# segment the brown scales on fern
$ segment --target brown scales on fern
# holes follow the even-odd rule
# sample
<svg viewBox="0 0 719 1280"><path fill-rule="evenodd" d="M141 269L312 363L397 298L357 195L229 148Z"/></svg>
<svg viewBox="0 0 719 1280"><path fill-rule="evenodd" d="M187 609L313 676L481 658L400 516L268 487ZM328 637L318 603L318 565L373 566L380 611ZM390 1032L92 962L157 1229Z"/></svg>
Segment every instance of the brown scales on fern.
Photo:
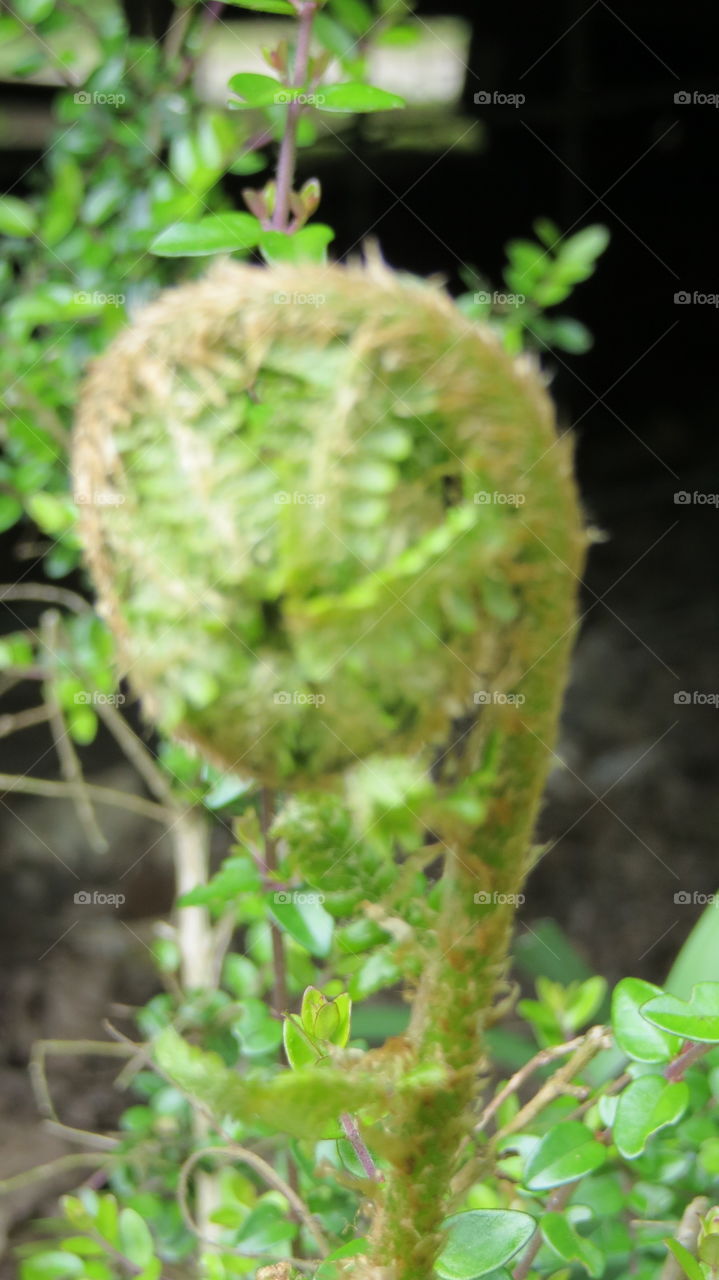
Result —
<svg viewBox="0 0 719 1280"><path fill-rule="evenodd" d="M116 635L123 670L156 723L224 765L273 786L341 789L343 771L359 762L411 754L422 763L437 797L430 828L445 864L436 930L425 940L412 1016L401 1054L404 1082L386 1106L363 1115L368 1142L387 1165L372 1223L370 1257L348 1261L353 1280L430 1280L466 1163L480 1080L484 1028L502 984L516 896L531 865L530 841L555 730L575 616L575 586L585 544L566 443L557 439L551 404L534 367L509 359L493 335L465 319L438 286L394 274L382 266L258 269L225 261L201 280L164 294L96 363L82 394L73 460L85 546L104 615ZM482 811L468 810L462 784L482 777ZM370 1098L374 1054L352 1068ZM485 501L487 494L522 494L522 503ZM330 1080L341 1105L342 1073ZM283 300L310 295L315 306Z"/></svg>

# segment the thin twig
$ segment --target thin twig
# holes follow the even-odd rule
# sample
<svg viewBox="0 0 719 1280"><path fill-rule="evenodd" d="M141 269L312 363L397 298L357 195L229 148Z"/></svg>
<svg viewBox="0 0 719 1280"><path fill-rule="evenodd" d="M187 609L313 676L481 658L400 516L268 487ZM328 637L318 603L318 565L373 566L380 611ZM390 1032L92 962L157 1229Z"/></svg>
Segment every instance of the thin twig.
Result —
<svg viewBox="0 0 719 1280"><path fill-rule="evenodd" d="M189 5L184 8L176 11L165 36L164 45L164 51L165 59L168 63L173 61L181 52L193 14L193 6Z"/></svg>
<svg viewBox="0 0 719 1280"><path fill-rule="evenodd" d="M534 1260L541 1246L543 1237L540 1228L537 1227L520 1261L512 1273L514 1280L525 1280ZM545 1212L559 1212L565 1207L578 1184L579 1179L557 1188L553 1191L548 1200Z"/></svg>
<svg viewBox="0 0 719 1280"><path fill-rule="evenodd" d="M0 603L9 600L23 600L43 603L67 608L77 613L93 613L92 606L79 594L66 588L34 583L26 584L19 583L15 584L0 584Z"/></svg>
<svg viewBox="0 0 719 1280"><path fill-rule="evenodd" d="M40 1114L57 1124L61 1124L50 1095L45 1068L45 1058L51 1054L65 1056L85 1054L91 1054L103 1057L127 1057L128 1051L126 1045L102 1041L82 1040L72 1041L52 1039L36 1041L33 1045L29 1065L30 1080L37 1108Z"/></svg>
<svg viewBox="0 0 719 1280"><path fill-rule="evenodd" d="M583 1042L575 1051L569 1061L556 1071L552 1077L543 1085L533 1097L496 1135L497 1142L511 1134L520 1131L536 1117L550 1102L571 1090L571 1082L601 1050L611 1047L612 1039L606 1027L596 1025L582 1038Z"/></svg>
<svg viewBox="0 0 719 1280"><path fill-rule="evenodd" d="M48 677L48 670L40 666L29 666L25 667L21 666L8 665L3 668L3 676L8 678L9 683L3 685L2 693L6 694L15 684L21 683L24 680L46 681Z"/></svg>
<svg viewBox="0 0 719 1280"><path fill-rule="evenodd" d="M284 943L282 932L273 920L270 920L273 960L273 1004L275 1012L281 1015L287 1012L289 1003L286 981ZM270 879L277 868L277 854L276 841L269 835L274 816L274 795L269 789L263 788L260 795L260 821L264 847L264 868Z"/></svg>
<svg viewBox="0 0 719 1280"><path fill-rule="evenodd" d="M50 712L45 703L17 713L0 715L0 738L8 736L18 731L46 722L50 716Z"/></svg>
<svg viewBox="0 0 719 1280"><path fill-rule="evenodd" d="M586 1042L586 1035L581 1035L569 1041L542 1049L516 1072L488 1104L484 1110L475 1128L475 1132L481 1132L505 1100L510 1096L537 1070L553 1061L579 1049Z"/></svg>
<svg viewBox="0 0 719 1280"><path fill-rule="evenodd" d="M87 783L84 788L90 798L94 799L96 803L118 808L123 808L166 825L176 820L176 814L171 810L156 803L130 793L123 793L110 788ZM49 779L39 779L26 776L0 773L0 791L10 794L16 792L26 794L67 799L74 799L78 791L77 785Z"/></svg>
<svg viewBox="0 0 719 1280"><path fill-rule="evenodd" d="M80 761L69 733L55 687L55 681L51 676L44 685L44 696L49 715L50 727L62 774L66 782L73 788L75 810L91 851L100 854L106 852L109 847L109 843L99 825L89 796ZM40 630L41 642L49 660L58 650L60 643L60 616L53 608L42 615Z"/></svg>
<svg viewBox="0 0 719 1280"><path fill-rule="evenodd" d="M329 1246L310 1209L273 1167L260 1156L248 1148L233 1144L226 1147L206 1147L194 1152L183 1164L178 1182L178 1203L188 1227L197 1235L197 1227L194 1223L188 1205L189 1178L193 1168L201 1159L211 1156L224 1159L238 1160L248 1165L263 1178L265 1182L283 1195L315 1240L322 1258L329 1254ZM311 1267L297 1260L294 1265L314 1270L316 1263ZM238 1250L239 1256L263 1256L259 1255L244 1255Z"/></svg>
<svg viewBox="0 0 719 1280"><path fill-rule="evenodd" d="M98 702L96 710L129 761L154 795L155 799L171 808L178 805L177 799L174 795L169 781L155 762L155 758L139 736L134 731L113 703Z"/></svg>
<svg viewBox="0 0 719 1280"><path fill-rule="evenodd" d="M212 982L213 988L219 987L221 981L223 962L232 940L236 925L236 909L234 905L220 917L213 929L213 961Z"/></svg>
<svg viewBox="0 0 719 1280"><path fill-rule="evenodd" d="M107 1155L89 1153L70 1153L43 1164L34 1166L30 1169L14 1175L0 1181L0 1195L12 1192L70 1169L87 1165L101 1166L107 1162Z"/></svg>
<svg viewBox="0 0 719 1280"><path fill-rule="evenodd" d="M44 1128L49 1132L53 1133L69 1142L78 1142L102 1151L112 1151L119 1145L119 1140L87 1130L78 1129L55 1120L48 1119L44 1123Z"/></svg>
<svg viewBox="0 0 719 1280"><path fill-rule="evenodd" d="M563 1118L567 1120L579 1119L603 1097L610 1097L621 1091L633 1078L627 1071L616 1078L606 1087L596 1092L573 1111Z"/></svg>
<svg viewBox="0 0 719 1280"><path fill-rule="evenodd" d="M199 905L178 908L176 932L180 953L180 981L185 992L213 989L214 945L213 930L208 907ZM177 899L195 888L207 885L209 876L209 825L200 808L191 808L180 816L172 831L176 894ZM220 1203L216 1176L199 1171L196 1182L196 1195L199 1231L205 1241L217 1247L219 1232L212 1219ZM192 1110L192 1127L195 1141L203 1146L208 1140L211 1124L201 1112Z"/></svg>

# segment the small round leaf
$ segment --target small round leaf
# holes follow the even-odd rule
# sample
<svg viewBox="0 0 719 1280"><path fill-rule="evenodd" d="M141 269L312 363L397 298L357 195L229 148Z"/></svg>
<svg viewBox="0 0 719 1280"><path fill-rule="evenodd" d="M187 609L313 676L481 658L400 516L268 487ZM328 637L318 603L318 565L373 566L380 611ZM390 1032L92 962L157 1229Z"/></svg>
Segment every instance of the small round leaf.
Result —
<svg viewBox="0 0 719 1280"><path fill-rule="evenodd" d="M542 1140L530 1158L525 1171L525 1184L529 1190L545 1190L574 1181L601 1166L605 1161L607 1153L606 1148L594 1139L589 1130L580 1121L566 1121L555 1126Z"/></svg>
<svg viewBox="0 0 719 1280"><path fill-rule="evenodd" d="M444 1226L448 1233L447 1242L435 1266L436 1275L443 1280L475 1280L499 1269L528 1243L535 1230L536 1224L534 1218L525 1213L509 1210L489 1210L472 1210L454 1215L445 1221Z"/></svg>
<svg viewBox="0 0 719 1280"><path fill-rule="evenodd" d="M642 1153L650 1136L662 1128L676 1123L685 1111L689 1098L688 1085L684 1082L669 1083L662 1075L646 1075L640 1077L627 1086L620 1097L613 1129L613 1136L619 1151L627 1159L634 1159Z"/></svg>
<svg viewBox="0 0 719 1280"><path fill-rule="evenodd" d="M669 1061L680 1049L680 1040L655 1026L645 1018L640 1009L655 997L663 995L662 989L649 982L635 978L626 978L619 982L612 995L612 1024L616 1041L620 1048L632 1058L640 1062L655 1063Z"/></svg>

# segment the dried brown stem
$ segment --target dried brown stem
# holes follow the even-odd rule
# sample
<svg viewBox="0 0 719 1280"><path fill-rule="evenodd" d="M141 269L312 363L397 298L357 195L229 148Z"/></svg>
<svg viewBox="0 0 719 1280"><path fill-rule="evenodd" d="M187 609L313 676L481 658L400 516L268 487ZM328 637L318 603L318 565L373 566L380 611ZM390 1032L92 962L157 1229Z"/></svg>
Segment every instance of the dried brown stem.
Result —
<svg viewBox="0 0 719 1280"><path fill-rule="evenodd" d="M580 1049L586 1043L587 1037L592 1031L568 1041L542 1049L518 1070L487 1105L475 1127L475 1132L481 1132L506 1099L518 1090L521 1086L535 1071L568 1054Z"/></svg>

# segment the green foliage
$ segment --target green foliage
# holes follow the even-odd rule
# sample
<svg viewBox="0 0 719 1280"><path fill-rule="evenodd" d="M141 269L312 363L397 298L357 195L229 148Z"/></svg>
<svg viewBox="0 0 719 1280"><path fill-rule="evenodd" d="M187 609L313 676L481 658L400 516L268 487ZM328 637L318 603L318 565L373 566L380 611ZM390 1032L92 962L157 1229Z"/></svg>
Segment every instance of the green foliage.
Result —
<svg viewBox="0 0 719 1280"><path fill-rule="evenodd" d="M535 1220L531 1215L509 1210L486 1210L468 1211L449 1218L444 1225L447 1232L447 1241L436 1264L436 1273L440 1280L475 1280L502 1267L528 1243L536 1228Z"/></svg>
<svg viewBox="0 0 719 1280"><path fill-rule="evenodd" d="M225 172L262 173L270 159L253 146L256 119L207 107L196 101L190 76L182 74L175 57L152 40L128 37L122 4L112 0L83 17L82 30L91 29L91 70L86 74L88 54L72 4L57 6L47 0L25 0L14 7L23 24L7 17L13 75L24 76L43 66L52 51L61 47L64 72L76 80L71 89L57 92L45 170L32 173L33 192L24 201L13 195L0 197L0 233L6 269L0 277L0 311L5 338L0 356L0 374L5 389L0 506L0 531L27 516L46 534L44 569L59 579L76 567L79 557L72 504L68 500L67 435L82 370L136 310L164 286L194 274L204 256L227 252L244 257L259 246L268 261L324 261L332 230L316 225L294 244L280 231L269 231L253 214L232 211L221 187ZM377 110L400 105L400 100L364 84L365 58L356 51L350 62L355 83L331 87L357 96L341 110ZM188 59L198 58L204 22L200 6L193 6L186 37ZM299 228L319 199L316 184L306 184L293 211ZM333 12L333 30L352 43L357 11ZM315 139L310 117L318 109L303 106L297 145L307 146ZM281 140L286 111L272 103L266 122L274 140ZM239 7L294 16L295 8L283 0ZM285 59L279 78L259 77L287 96L288 65ZM377 37L404 16L400 10L380 14ZM63 522L43 518L56 500L64 504ZM324 74L320 58L311 68L315 81ZM379 16L363 6L369 29ZM32 27L37 37L34 47L24 38Z"/></svg>
<svg viewBox="0 0 719 1280"><path fill-rule="evenodd" d="M586 352L592 345L591 335L578 320L546 313L569 297L575 287L593 274L597 260L609 244L609 232L600 224L591 225L565 239L553 222L541 218L533 225L537 240L513 240L506 245L507 264L504 270L505 293L493 291L473 269L464 274L464 281L474 292L463 295L458 301L465 313L488 324L498 332L507 350L517 353L527 345L540 351L555 349L576 355Z"/></svg>
<svg viewBox="0 0 719 1280"><path fill-rule="evenodd" d="M643 1152L651 1135L667 1125L675 1125L685 1111L689 1100L689 1086L683 1081L672 1083L657 1075L646 1075L632 1081L622 1093L619 1099L613 1123L613 1132L618 1151L626 1159L634 1159Z"/></svg>
<svg viewBox="0 0 719 1280"><path fill-rule="evenodd" d="M525 1170L526 1184L529 1190L544 1191L573 1182L602 1166L606 1158L606 1149L593 1138L591 1131L583 1124L577 1121L565 1121L557 1124L543 1137L532 1153Z"/></svg>
<svg viewBox="0 0 719 1280"><path fill-rule="evenodd" d="M80 1277L84 1280L110 1280L130 1274L144 1280L160 1280L162 1266L152 1234L141 1214L131 1207L120 1207L115 1196L99 1194L85 1187L78 1196L65 1196L62 1201L63 1220L52 1220L45 1225L58 1236L53 1249L35 1245L22 1249L27 1255L20 1264L20 1280L68 1280L72 1277Z"/></svg>
<svg viewBox="0 0 719 1280"><path fill-rule="evenodd" d="M350 1037L351 1000L347 993L342 993L333 1000L328 1000L326 996L315 988L309 986L304 994L299 1016L290 1014L284 1019L284 1049L289 1064L294 1070L320 1061L331 1053L332 1046L345 1047Z"/></svg>
<svg viewBox="0 0 719 1280"><path fill-rule="evenodd" d="M336 1137L340 1113L351 1108L358 1111L371 1105L387 1108L390 1082L350 1069L343 1063L343 1069L327 1064L316 1070L311 1066L299 1067L291 1072L282 1072L243 1079L228 1069L217 1054L210 1054L182 1040L172 1028L166 1028L153 1043L153 1058L161 1072L172 1080L181 1090L210 1108L218 1118L227 1117L268 1132L289 1134L299 1138ZM411 1087L411 1083L404 1080L399 1087Z"/></svg>
<svg viewBox="0 0 719 1280"><path fill-rule="evenodd" d="M601 977L595 977L565 986L540 975L535 982L540 999L536 1001L525 1000L520 1002L519 1008L524 1017L534 1025L539 1042L545 1044L557 1044L571 1036L595 1017L604 999L607 984Z"/></svg>
<svg viewBox="0 0 719 1280"><path fill-rule="evenodd" d="M674 996L661 994L656 995L642 1006L642 1014L652 1025L672 1034L681 1036L687 1040L710 1044L719 1044L719 984L714 982L700 982L693 989L690 1002L684 1001Z"/></svg>
<svg viewBox="0 0 719 1280"><path fill-rule="evenodd" d="M232 769L235 762L268 786L320 783L358 760L420 750L419 771L449 739L456 716L475 714L478 670L492 683L501 678L512 633L495 645L494 632L519 617L533 588L516 571L528 523L544 529L544 543L571 560L580 544L575 506L567 527L573 546L556 545L556 468L536 471L556 437L541 385L528 371L517 369L488 337L466 322L431 285L378 269L304 266L260 270L226 262L202 281L168 292L95 362L80 399L73 464L77 489L112 497L83 510L83 538L102 609L119 638L122 660L155 721ZM479 502L474 485L505 493L521 469L536 468L522 507ZM402 438L402 459L388 460L386 433L374 434L378 419ZM210 407L200 390L221 366ZM158 361L176 372L159 382L152 375ZM497 614L497 593L514 606ZM196 466L186 466L186 449L195 451ZM397 766L374 763L378 774ZM482 431L469 429L480 413Z"/></svg>
<svg viewBox="0 0 719 1280"><path fill-rule="evenodd" d="M666 1062L679 1051L680 1039L654 1027L644 1014L644 1008L653 997L661 995L661 989L650 983L637 979L628 978L621 981L614 990L612 1001L612 1022L617 1045L637 1062L657 1063Z"/></svg>
<svg viewBox="0 0 719 1280"><path fill-rule="evenodd" d="M427 1090L432 1070L407 1072L401 1055L351 1049L348 994L306 987L297 1014L285 1019L285 1045L292 1072L277 1069L278 1039L269 1039L258 1056L251 1035L234 1034L248 1017L256 1035L273 1023L262 1000L244 995L251 961L244 961L239 1004L206 1001L166 1010L150 1048L154 1069L135 1076L134 1090L142 1100L125 1112L121 1150L107 1164L114 1194L82 1193L63 1202L63 1219L45 1224L50 1240L22 1247L20 1280L82 1276L103 1280L124 1276L128 1263L149 1280L159 1280L163 1262L185 1257L193 1241L175 1206L178 1167L198 1148L190 1120L199 1104L218 1126L203 1139L205 1146L235 1163L218 1171L219 1205L214 1214L224 1277L234 1275L232 1259L252 1254L242 1275L287 1256L298 1236L282 1194L264 1191L251 1167L242 1171L242 1152L256 1138L268 1142L292 1135L301 1190L331 1246L327 1260L316 1262L315 1280L353 1273L335 1269L345 1260L362 1259L369 1243L362 1237L347 1241L365 1182L351 1145L340 1134L339 1117L347 1111L360 1118L362 1134L380 1171L387 1165L383 1142L384 1116L408 1090ZM457 1212L444 1222L445 1239L434 1272L438 1280L471 1280L491 1273L499 1275L540 1237L532 1274L552 1278L560 1265L580 1269L594 1279L626 1269L630 1255L640 1274L657 1280L669 1248L691 1280L712 1280L716 1211L702 1212L691 1247L675 1238L676 1224L699 1196L708 1205L715 1194L717 1171L710 1150L719 1148L719 1119L712 1103L719 1077L719 1050L706 1043L680 1082L672 1080L673 1062L687 1053L686 1043L661 1063L635 1062L639 1073L622 1084L622 1064L603 1083L590 1083L587 1060L571 1080L585 1095L582 1118L574 1118L578 1100L545 1088L544 1105L517 1131L516 1107L497 1112L496 1135L470 1139L485 1173L464 1192ZM624 1046L645 1054L648 1043L637 1034L636 1005L646 994L635 980L626 980L614 990L612 1005ZM178 1035L171 1022L218 1044L222 1051L208 1052ZM710 1002L715 993L702 988L691 1004ZM550 1010L557 1006L557 991L544 987ZM227 1041L217 1035L223 1024L234 1032ZM571 1007L577 991L565 993L564 1007ZM708 1162L695 1159L698 1143Z"/></svg>
<svg viewBox="0 0 719 1280"><path fill-rule="evenodd" d="M157 753L176 813L196 805L234 826L235 844L218 868L180 898L177 911L198 913L219 955L235 929L215 985L193 990L185 978L181 927L154 940L152 952L164 989L136 1015L140 1043L122 1079L132 1092L96 1192L85 1185L19 1254L21 1280L160 1280L167 1275L365 1280L377 1242L372 1216L388 1187L405 1223L400 1177L409 1169L409 1204L430 1214L422 1269L395 1240L396 1263L416 1280L497 1276L542 1232L533 1274L556 1277L558 1263L596 1276L634 1274L658 1277L674 1227L692 1196L713 1195L718 1165L716 994L703 987L690 1007L630 979L614 994L614 1050L630 1057L630 1081L594 1077L585 1063L527 1114L511 1087L492 1124L474 1132L479 1039L466 1041L494 999L513 908L485 903L508 856L496 833L513 842L517 890L527 867L527 831L507 832L507 813L531 818L541 766L516 759L517 709L482 708L482 740L452 755L457 717L476 710L474 673L532 668L522 645L525 613L541 635L542 562L522 545L520 514L560 547L574 515L557 498L561 449L534 482L523 512L476 501L475 490L511 482L553 438L550 411L532 383L426 285L404 279L381 319L410 335L409 349L393 348L381 326L370 356L365 323L377 309L376 283L352 300L338 332L292 347L296 305L273 299L273 340L239 391L235 365L229 402L199 414L202 444L228 465L227 440L237 448L252 565L233 624L227 728L278 729L265 750L282 779L325 744L314 706L299 725L248 680L248 654L276 635L271 617L300 604L275 657L284 688L313 694L326 666L351 651L337 705L325 710L341 734L364 733L358 750L341 747L343 771L325 791L311 766L304 787L280 796L269 826L255 782L200 757L178 742L160 741ZM52 51L75 83L55 95L53 135L25 199L0 197L0 233L8 269L0 279L5 397L0 530L31 522L39 532L47 576L61 579L79 566L76 512L125 517L110 488L69 491L68 434L81 374L143 305L167 285L194 280L209 255L255 256L320 295L333 229L312 219L322 196L316 179L284 193L260 147L309 148L327 116L399 109L402 99L366 82L371 42L412 39L411 6L402 0L327 0L313 23L320 50L298 69L296 39L264 52L271 73L232 76L230 109L218 112L196 101L192 75L209 9L183 5L184 47L129 37L120 3L86 6L93 64L83 83L74 1L16 0L4 22L18 76L34 74ZM510 243L504 283L525 300L516 307L464 298L462 309L498 330L510 354L531 345L583 351L589 338L578 323L546 314L591 274L607 235L592 226L564 241L549 223L536 224L539 243ZM51 634L17 631L0 641L0 664L11 677L38 676L77 745L92 743L106 707L117 708L112 631L74 598ZM537 1001L523 1001L524 1031L513 1051L555 1050L600 1014L606 986L598 977L537 970ZM332 539L306 521L307 505L274 502L275 489L296 492L319 423L327 422L326 463L340 472L330 509ZM153 510L170 512L189 470L158 467L156 418L134 448L124 425L117 432ZM354 1026L372 1027L375 994L399 983L424 992L408 1029L374 1050L352 1036L352 1001L362 1006ZM171 663L175 725L187 707L201 719L217 701L227 670ZM232 503L228 522L207 520L190 569L203 573L213 549L228 573L227 529L242 524ZM706 1280L715 1265L713 1219L707 1214L695 1251L682 1254L690 1280ZM477 389L464 418L455 416L460 393L479 357L483 411L498 433L476 442ZM142 543L149 639L168 625ZM244 194L248 212L231 210L221 182L227 172L265 176ZM349 390L363 414L354 457L339 436ZM528 454L492 471L519 413ZM239 9L297 18L290 0L230 0ZM430 758L400 753L392 736L399 727L436 748ZM438 347L457 337L463 359L432 383ZM300 633L301 684L292 685L284 639ZM194 505L179 501L164 553L173 549ZM223 624L218 618L188 649L207 657ZM679 1061L682 1039L707 1045L706 1057ZM279 558L262 558L270 524L280 529ZM440 879L436 864L460 848L453 873ZM258 454L278 469L266 490ZM424 308L437 314L435 330L416 323ZM202 376L181 394L202 401ZM457 1171L456 1213L444 1207ZM35 29L32 53L21 22ZM556 1188L573 1194L557 1209ZM550 733L557 707L543 709Z"/></svg>

